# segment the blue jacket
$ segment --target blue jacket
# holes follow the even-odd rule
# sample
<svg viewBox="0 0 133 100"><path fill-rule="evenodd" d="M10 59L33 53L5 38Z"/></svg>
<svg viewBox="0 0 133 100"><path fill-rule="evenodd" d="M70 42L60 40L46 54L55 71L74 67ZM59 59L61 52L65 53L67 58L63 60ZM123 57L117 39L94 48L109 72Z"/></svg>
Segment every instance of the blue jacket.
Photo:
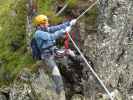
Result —
<svg viewBox="0 0 133 100"><path fill-rule="evenodd" d="M60 38L61 37L65 34L65 28L70 25L69 22L68 22L55 26L48 27L47 29L42 29L38 28L36 31L34 36L37 42L37 45L40 50L45 49L54 45L56 41L56 39Z"/></svg>

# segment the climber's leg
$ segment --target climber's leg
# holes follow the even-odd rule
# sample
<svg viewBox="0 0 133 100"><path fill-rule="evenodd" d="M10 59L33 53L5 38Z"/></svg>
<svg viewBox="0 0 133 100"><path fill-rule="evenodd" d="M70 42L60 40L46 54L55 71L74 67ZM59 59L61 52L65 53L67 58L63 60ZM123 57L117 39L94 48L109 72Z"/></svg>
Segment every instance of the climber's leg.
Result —
<svg viewBox="0 0 133 100"><path fill-rule="evenodd" d="M48 66L49 67L52 74L52 78L55 84L56 92L59 93L64 90L63 82L60 72L56 63L55 64L54 56L51 56L44 59L45 62Z"/></svg>

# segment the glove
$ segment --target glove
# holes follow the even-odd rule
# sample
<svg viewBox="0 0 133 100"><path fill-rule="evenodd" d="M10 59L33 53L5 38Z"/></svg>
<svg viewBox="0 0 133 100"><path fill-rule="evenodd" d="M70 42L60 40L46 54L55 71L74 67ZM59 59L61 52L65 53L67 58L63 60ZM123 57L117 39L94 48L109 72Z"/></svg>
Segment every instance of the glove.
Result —
<svg viewBox="0 0 133 100"><path fill-rule="evenodd" d="M70 27L66 27L65 32L70 32L71 31L71 27L69 26Z"/></svg>
<svg viewBox="0 0 133 100"><path fill-rule="evenodd" d="M72 49L67 49L67 53L66 51L67 55L71 55L69 56L74 57L76 56L74 52L75 51L70 50Z"/></svg>
<svg viewBox="0 0 133 100"><path fill-rule="evenodd" d="M76 24L77 20L78 19L74 19L70 21L70 25L72 26Z"/></svg>

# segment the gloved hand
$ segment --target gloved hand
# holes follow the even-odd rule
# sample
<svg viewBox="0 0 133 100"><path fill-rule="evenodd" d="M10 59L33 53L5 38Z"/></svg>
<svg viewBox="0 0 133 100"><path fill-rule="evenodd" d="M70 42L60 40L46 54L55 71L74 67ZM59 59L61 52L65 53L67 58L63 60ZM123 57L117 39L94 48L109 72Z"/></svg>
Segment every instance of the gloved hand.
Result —
<svg viewBox="0 0 133 100"><path fill-rule="evenodd" d="M67 52L66 53L72 57L75 57L76 56L74 52L75 51L70 50L72 49L67 49Z"/></svg>
<svg viewBox="0 0 133 100"><path fill-rule="evenodd" d="M70 25L72 26L76 24L77 20L78 19L74 19L70 21Z"/></svg>
<svg viewBox="0 0 133 100"><path fill-rule="evenodd" d="M71 27L69 25L67 28L66 26L65 32L70 32L71 31Z"/></svg>

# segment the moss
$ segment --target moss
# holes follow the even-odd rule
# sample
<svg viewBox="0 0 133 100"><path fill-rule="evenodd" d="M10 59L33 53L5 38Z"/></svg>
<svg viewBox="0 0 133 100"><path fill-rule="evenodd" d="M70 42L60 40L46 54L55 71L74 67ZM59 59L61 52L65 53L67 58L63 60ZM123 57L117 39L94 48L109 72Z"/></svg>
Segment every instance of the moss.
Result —
<svg viewBox="0 0 133 100"><path fill-rule="evenodd" d="M89 22L86 22L90 24L90 25L94 25L95 27L96 23L96 20L98 15L97 10L97 9L98 8L94 7L89 11L87 12L85 18L87 19L85 20Z"/></svg>
<svg viewBox="0 0 133 100"><path fill-rule="evenodd" d="M54 3L54 0L39 0L37 4L39 5L37 5L38 7L38 14L44 14L48 16L49 17L54 15L54 13L52 9L52 5L51 7L52 3Z"/></svg>
<svg viewBox="0 0 133 100"><path fill-rule="evenodd" d="M0 21L0 41L1 39L0 48L0 85L5 84L12 82L12 81L21 70L22 68L27 67L31 69L33 71L37 70L38 64L35 63L35 61L33 61L31 54L27 52L26 45L26 14L27 16L26 2L28 1L24 0L16 0L18 1L11 0L7 0L7 2L3 0L2 5L0 5L0 8L2 8L0 15L1 20ZM49 16L54 15L54 12L53 12L51 7L52 3L55 0L39 0L38 3L38 12L47 14ZM54 17L53 19L52 17L51 23L54 23L59 22L60 18L58 17ZM16 14L11 14L14 13Z"/></svg>
<svg viewBox="0 0 133 100"><path fill-rule="evenodd" d="M55 13L52 7L53 3L55 3L55 0L39 0L38 3L38 14L43 14L47 15L49 19L51 24L56 24L60 22L61 22L62 19L63 18L58 16L57 18L55 15Z"/></svg>
<svg viewBox="0 0 133 100"><path fill-rule="evenodd" d="M26 13L26 0L17 1L16 5L12 5L12 4L8 2L7 1L5 6L3 3L3 13L0 14L1 19L0 22L1 29L0 32L0 41L1 39L0 48L0 59L1 63L0 72L0 84L12 82L12 81L19 71L24 67L28 67L28 65L33 64L32 58L31 55L28 54L26 50L26 43L25 39L26 33ZM14 46L11 44L16 43L17 43L18 47L15 51L13 50ZM14 16L13 17L11 11L13 11L13 10L16 11L16 15ZM11 1L14 2L13 0L9 0L11 3Z"/></svg>
<svg viewBox="0 0 133 100"><path fill-rule="evenodd" d="M69 6L70 8L76 6L76 5L78 1L79 0L68 0L69 4Z"/></svg>

